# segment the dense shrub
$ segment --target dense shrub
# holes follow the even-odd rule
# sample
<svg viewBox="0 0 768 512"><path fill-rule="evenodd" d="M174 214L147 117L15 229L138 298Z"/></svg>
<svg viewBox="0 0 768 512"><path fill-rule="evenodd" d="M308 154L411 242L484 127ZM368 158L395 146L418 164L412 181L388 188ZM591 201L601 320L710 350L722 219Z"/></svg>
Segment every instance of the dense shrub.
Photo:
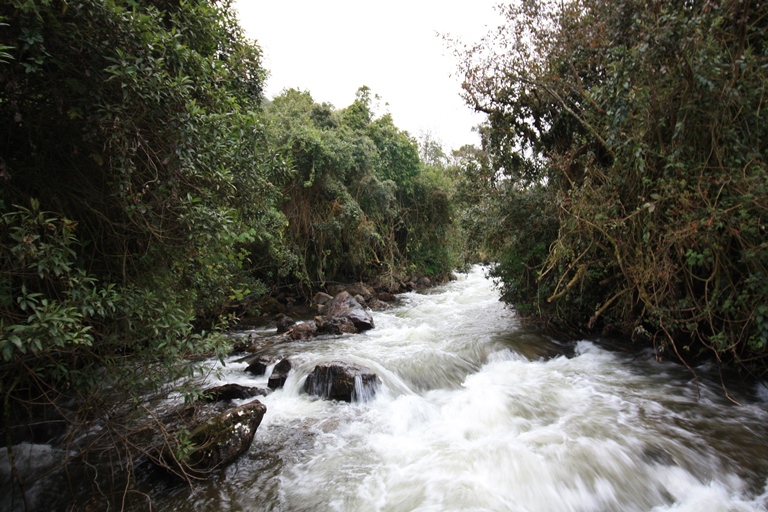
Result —
<svg viewBox="0 0 768 512"><path fill-rule="evenodd" d="M281 175L281 164L268 147L259 111L264 77L259 48L244 39L228 4L203 1L176 2L70 1L4 1L0 7L0 46L0 182L0 396L3 406L4 443L9 446L24 437L47 442L25 427L40 420L39 410L53 410L66 427L69 441L88 439L88 444L70 444L72 457L88 462L106 457L129 469L134 455L147 447L129 436L147 416L147 404L177 389L192 392L185 384L195 368L188 356L221 352L225 338L199 331L226 322L223 305L232 298L265 288L248 276L246 244L280 236L285 221L277 206L279 191L271 183ZM101 425L98 436L82 437L95 422Z"/></svg>
<svg viewBox="0 0 768 512"><path fill-rule="evenodd" d="M446 249L459 236L451 230L454 222L449 194L450 184L445 169L426 166L420 160L417 142L407 133L397 128L390 115L376 116L372 109L372 98L368 88L361 87L352 105L339 110L328 104L316 104L308 92L287 90L273 100L266 110L270 120L271 137L286 159L292 171L284 189L283 210L288 220L289 242L301 266L294 279L314 281L369 279L412 272L433 275L446 275L457 263L456 252Z"/></svg>
<svg viewBox="0 0 768 512"><path fill-rule="evenodd" d="M684 357L706 354L743 363L762 359L768 349L765 227L768 213L766 90L768 81L767 4L727 0L707 3L578 0L565 3L540 1L505 6L506 27L481 44L463 51L466 100L489 117L482 138L490 163L500 180L495 212L488 213L507 227L507 242L495 248L504 289L520 309L536 312L558 325L585 330L617 331L652 338L659 348Z"/></svg>

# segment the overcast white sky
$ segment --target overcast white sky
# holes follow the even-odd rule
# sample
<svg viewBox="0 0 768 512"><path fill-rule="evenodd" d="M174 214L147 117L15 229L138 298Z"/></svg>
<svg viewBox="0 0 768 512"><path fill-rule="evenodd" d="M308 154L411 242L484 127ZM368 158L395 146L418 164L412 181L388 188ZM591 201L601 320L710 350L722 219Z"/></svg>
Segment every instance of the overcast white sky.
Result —
<svg viewBox="0 0 768 512"><path fill-rule="evenodd" d="M498 26L500 18L493 8L500 0L459 1L455 0L394 0L373 2L361 0L237 0L235 4L247 35L258 42L265 54L265 66L270 72L266 92L271 97L290 87L309 91L316 102L328 102L341 109L352 103L359 86L366 85L381 98L381 113L391 112L396 126L417 138L422 131L431 132L448 149L455 149L466 143L479 144L478 136L470 130L483 119L470 110L459 97L461 80L456 74L456 61L437 33L455 36L468 43L475 42L491 27Z"/></svg>

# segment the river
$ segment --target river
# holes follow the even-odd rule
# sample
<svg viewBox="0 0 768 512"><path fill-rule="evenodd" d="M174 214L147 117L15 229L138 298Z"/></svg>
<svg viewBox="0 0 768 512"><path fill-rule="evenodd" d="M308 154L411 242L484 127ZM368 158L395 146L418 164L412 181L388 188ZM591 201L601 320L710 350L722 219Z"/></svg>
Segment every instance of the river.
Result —
<svg viewBox="0 0 768 512"><path fill-rule="evenodd" d="M291 355L299 363L282 389L260 399L268 408L250 451L237 462L195 489L155 487L153 511L555 511L766 511L768 467L768 389L729 389L740 406L726 397L719 379L708 378L707 368L700 368L700 386L685 367L669 362L658 362L651 351L615 351L590 341L562 343L520 325L513 309L504 306L479 266L458 280L424 294L406 293L394 309L373 313L377 328L363 334L284 343L270 348L272 354ZM351 404L319 400L302 393L302 382L317 363L335 359L351 361L375 370L383 383L372 401ZM252 377L234 357L211 379L211 384L232 382L265 387L267 377Z"/></svg>

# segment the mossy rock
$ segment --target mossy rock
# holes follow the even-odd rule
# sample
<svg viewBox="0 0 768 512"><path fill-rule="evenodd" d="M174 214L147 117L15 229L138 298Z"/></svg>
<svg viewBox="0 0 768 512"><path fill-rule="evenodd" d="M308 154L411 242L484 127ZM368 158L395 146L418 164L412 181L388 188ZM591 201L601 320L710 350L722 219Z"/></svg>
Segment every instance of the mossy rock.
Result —
<svg viewBox="0 0 768 512"><path fill-rule="evenodd" d="M266 406L257 400L255 400L241 406L229 409L223 412L201 418L197 417L187 430L189 434L183 436L180 430L176 435L177 446L172 455L166 447L162 457L165 464L173 471L196 478L203 478L212 471L230 464L249 449L257 429L266 411Z"/></svg>

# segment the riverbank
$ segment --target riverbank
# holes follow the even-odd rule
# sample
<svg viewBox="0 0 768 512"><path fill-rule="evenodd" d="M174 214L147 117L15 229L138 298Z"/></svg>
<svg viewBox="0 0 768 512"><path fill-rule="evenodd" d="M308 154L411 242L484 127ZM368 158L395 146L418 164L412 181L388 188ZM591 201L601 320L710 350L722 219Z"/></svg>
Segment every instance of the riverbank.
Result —
<svg viewBox="0 0 768 512"><path fill-rule="evenodd" d="M310 287L303 285L284 285L263 296L231 305L230 309L238 313L238 322L232 329L239 331L246 330L250 327L276 326L285 316L297 320L308 320L317 315L322 298L318 300L319 296L332 297L343 291L347 292L365 307L375 310L385 309L396 300L395 296L412 291L423 291L435 286L443 285L457 278L454 272L443 276L391 276L367 281L345 282L333 281L319 282Z"/></svg>

